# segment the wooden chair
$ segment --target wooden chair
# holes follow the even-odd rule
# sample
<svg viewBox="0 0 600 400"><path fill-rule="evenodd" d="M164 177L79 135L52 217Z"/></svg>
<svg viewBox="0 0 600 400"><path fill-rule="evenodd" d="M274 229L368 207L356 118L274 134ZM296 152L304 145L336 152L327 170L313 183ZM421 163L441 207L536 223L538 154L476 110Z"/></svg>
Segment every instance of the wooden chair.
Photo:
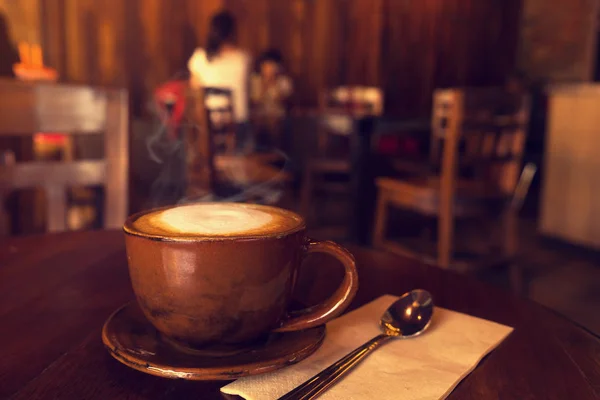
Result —
<svg viewBox="0 0 600 400"><path fill-rule="evenodd" d="M47 83L27 83L0 79L0 136L29 136L41 132L56 132L83 135L104 133L104 158L100 160L29 162L18 162L13 159L0 165L0 205L10 191L40 187L45 190L47 201L47 231L54 232L66 230L66 189L73 186L100 186L104 187L103 227L116 229L121 227L127 215L128 159L128 101L126 91L71 85L59 85ZM7 226L8 215L0 213L0 226Z"/></svg>
<svg viewBox="0 0 600 400"><path fill-rule="evenodd" d="M236 147L236 125L234 115L234 111L233 98L231 90L227 89L211 87L207 87L203 89L206 118L207 127L213 139L216 152L234 153Z"/></svg>
<svg viewBox="0 0 600 400"><path fill-rule="evenodd" d="M304 169L300 209L309 222L315 222L312 226L319 225L311 216L314 209L314 197L318 193L345 195L349 196L351 191L349 179L330 180L328 176L347 177L351 171L350 149L354 138L357 118L371 116L380 116L383 111L383 94L381 89L374 87L352 86L342 86L324 92L320 95L317 137L317 156L307 161ZM347 228L343 227L329 227L333 234L341 236L346 233ZM341 145L335 145L331 139L338 139Z"/></svg>
<svg viewBox="0 0 600 400"><path fill-rule="evenodd" d="M454 226L456 218L480 217L500 214L503 229L502 242L503 258L494 258L494 262L501 263L511 259L516 254L517 238L517 207L511 206L519 176L529 114L529 96L500 89L482 88L435 90L432 121L431 174L402 181L386 177L377 179L378 195L374 232L374 245L379 248L406 255L420 257L427 261L436 263L443 268L457 267L461 268L474 267L474 263L463 263L453 258ZM431 258L386 239L388 212L390 206L411 210L420 214L437 218L438 222L437 257ZM480 261L488 265L490 260Z"/></svg>
<svg viewBox="0 0 600 400"><path fill-rule="evenodd" d="M284 136L285 131L284 126L289 111L281 115L273 115L261 113L259 107L253 104L250 110L250 119L254 132L254 138L257 142L262 141L261 146L266 147L275 148L288 151L289 149Z"/></svg>
<svg viewBox="0 0 600 400"><path fill-rule="evenodd" d="M276 166L271 165L261 154L235 154L231 152L219 152L215 150L222 142L220 136L223 130L215 129L215 125L222 124L226 126L233 117L232 113L228 116L224 114L233 110L229 107L222 107L215 118L215 104L210 104L212 109L207 108L205 89L190 89L188 95L188 127L185 131L187 153L188 185L188 199L194 199L210 197L226 198L232 201L255 201L266 193L273 186L282 187L284 191L292 178L289 173Z"/></svg>

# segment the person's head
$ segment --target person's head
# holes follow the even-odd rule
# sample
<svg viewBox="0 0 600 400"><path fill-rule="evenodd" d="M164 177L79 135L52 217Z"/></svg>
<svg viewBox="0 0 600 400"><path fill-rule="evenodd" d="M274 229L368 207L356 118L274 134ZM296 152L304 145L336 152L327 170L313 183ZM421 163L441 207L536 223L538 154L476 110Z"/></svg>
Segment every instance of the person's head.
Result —
<svg viewBox="0 0 600 400"><path fill-rule="evenodd" d="M236 39L237 29L235 19L232 14L226 11L222 11L213 16L210 22L206 50L207 57L209 60L217 54L218 54L224 44L234 44Z"/></svg>
<svg viewBox="0 0 600 400"><path fill-rule="evenodd" d="M277 49L272 49L263 53L259 59L258 62L257 68L260 75L267 79L270 79L274 77L282 70L283 66L283 59L281 54Z"/></svg>

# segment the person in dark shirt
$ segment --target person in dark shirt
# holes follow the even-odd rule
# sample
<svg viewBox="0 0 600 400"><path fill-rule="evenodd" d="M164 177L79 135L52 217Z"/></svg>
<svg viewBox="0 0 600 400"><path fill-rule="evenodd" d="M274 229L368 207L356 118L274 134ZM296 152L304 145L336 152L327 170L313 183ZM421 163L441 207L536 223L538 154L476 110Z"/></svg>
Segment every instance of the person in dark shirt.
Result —
<svg viewBox="0 0 600 400"><path fill-rule="evenodd" d="M293 92L292 80L285 72L282 54L278 50L272 49L262 54L257 61L256 71L251 77L250 95L253 109L253 118L255 126L260 135L268 137L271 145L285 148L289 139L289 130L287 126L287 114L290 104L290 98Z"/></svg>
<svg viewBox="0 0 600 400"><path fill-rule="evenodd" d="M291 79L286 75L283 66L283 59L281 53L277 50L273 49L265 52L258 60L256 71L251 78L251 98L254 104L255 112L265 116L277 118L284 116L287 110L287 103L293 91L293 87Z"/></svg>

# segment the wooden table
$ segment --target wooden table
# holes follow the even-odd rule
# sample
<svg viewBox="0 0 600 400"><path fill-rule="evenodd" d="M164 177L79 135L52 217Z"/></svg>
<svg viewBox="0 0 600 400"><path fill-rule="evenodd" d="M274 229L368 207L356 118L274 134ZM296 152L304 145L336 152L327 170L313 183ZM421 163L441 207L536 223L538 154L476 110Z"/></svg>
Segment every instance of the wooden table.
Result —
<svg viewBox="0 0 600 400"><path fill-rule="evenodd" d="M225 398L217 391L224 382L192 382L159 378L129 369L113 359L103 347L100 337L102 325L111 312L133 297L128 276L122 233L117 230L35 236L5 240L0 245L0 398L23 399L49 398L54 399L84 399ZM466 277L386 254L352 247L358 261L361 286L354 303L354 308L385 293L397 294L420 287L431 291L437 305L513 326L516 330L462 382L448 398L453 399L597 399L600 395L600 339L547 309ZM299 279L298 292L303 300L316 301L341 279L341 273L330 260L316 256L307 262Z"/></svg>

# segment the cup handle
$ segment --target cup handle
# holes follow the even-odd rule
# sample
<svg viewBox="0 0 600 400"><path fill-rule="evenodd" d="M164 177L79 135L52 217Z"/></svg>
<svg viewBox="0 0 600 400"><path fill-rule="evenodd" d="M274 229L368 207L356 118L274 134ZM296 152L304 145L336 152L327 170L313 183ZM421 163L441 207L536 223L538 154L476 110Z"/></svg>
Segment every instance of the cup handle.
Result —
<svg viewBox="0 0 600 400"><path fill-rule="evenodd" d="M340 285L330 297L320 304L295 312L287 319L283 320L280 326L273 331L278 332L284 332L301 330L319 326L339 316L348 306L353 299L358 288L358 275L354 257L349 251L335 243L330 241L309 241L305 251L305 255L312 253L325 253L332 256L340 261L343 265L345 269L345 275L343 280Z"/></svg>

